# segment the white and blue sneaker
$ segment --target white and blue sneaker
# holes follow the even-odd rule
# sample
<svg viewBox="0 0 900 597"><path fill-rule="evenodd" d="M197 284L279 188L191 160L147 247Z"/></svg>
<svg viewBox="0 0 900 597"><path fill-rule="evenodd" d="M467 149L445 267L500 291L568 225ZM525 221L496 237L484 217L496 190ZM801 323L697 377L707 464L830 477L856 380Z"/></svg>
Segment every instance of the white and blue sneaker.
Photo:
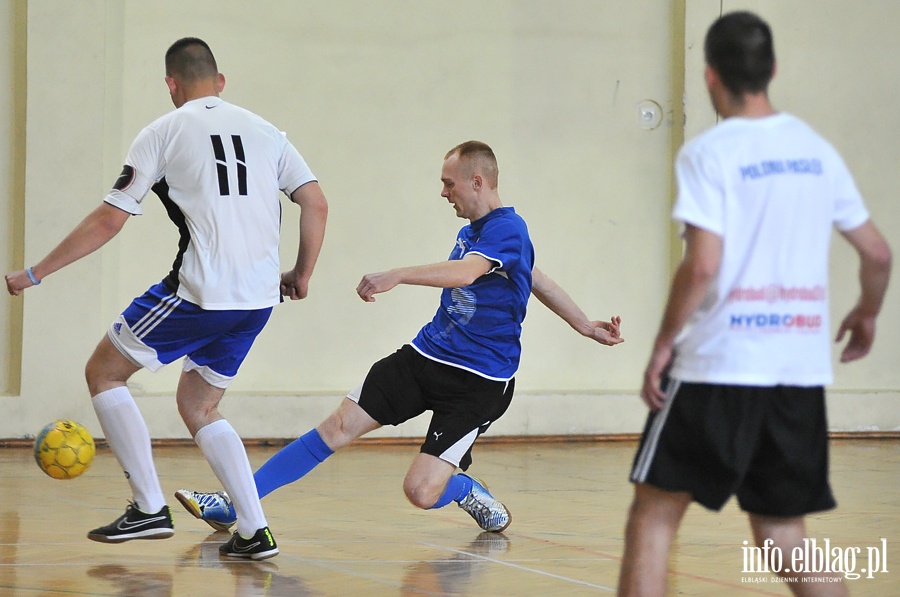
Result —
<svg viewBox="0 0 900 597"><path fill-rule="evenodd" d="M223 491L207 493L203 492L196 492L185 489L179 489L174 495L187 511L197 518L204 521L217 531L227 532L237 519L235 509L228 495Z"/></svg>
<svg viewBox="0 0 900 597"><path fill-rule="evenodd" d="M506 529L511 523L511 515L505 505L494 498L483 483L479 479L466 475L462 475L471 479L473 483L472 488L468 494L458 503L459 507L466 511L478 524L485 531L500 532Z"/></svg>

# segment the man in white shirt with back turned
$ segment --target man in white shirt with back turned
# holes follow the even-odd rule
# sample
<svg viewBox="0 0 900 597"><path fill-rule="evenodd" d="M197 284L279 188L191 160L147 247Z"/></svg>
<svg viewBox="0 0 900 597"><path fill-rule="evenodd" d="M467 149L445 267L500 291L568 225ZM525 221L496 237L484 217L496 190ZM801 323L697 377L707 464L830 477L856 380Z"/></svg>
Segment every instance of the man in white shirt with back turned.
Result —
<svg viewBox="0 0 900 597"><path fill-rule="evenodd" d="M134 498L120 518L87 534L89 539L107 543L171 537L174 533L171 513L163 494L152 457L149 431L125 382L142 367L154 371L184 356L183 371L175 394L179 412L220 482L226 487L241 518L235 533L219 551L226 556L261 560L279 553L266 521L242 440L216 407L282 294L295 300L305 298L324 235L328 203L302 156L278 129L255 114L219 99L225 83L208 44L194 37L176 41L165 54L166 81L175 109L144 128L132 143L122 173L103 202L54 249L33 267L6 275L8 291L14 296L61 268L98 249L121 230L129 216L142 214L142 200L152 188L181 234L177 254L170 275L133 301L111 326L86 365L86 376L94 407L105 437L130 482ZM281 191L300 207L300 240L295 268L280 275L278 246L281 216Z"/></svg>
<svg viewBox="0 0 900 597"><path fill-rule="evenodd" d="M860 255L861 299L840 324L838 341L849 331L850 338L841 355L844 363L868 354L890 274L890 250L869 216L847 169L837 152L805 123L788 114L775 112L766 93L776 67L771 32L765 21L747 11L724 15L711 26L705 42L706 81L713 105L724 121L683 146L675 166L679 191L673 217L684 224L685 255L674 277L670 295L644 378L641 396L651 410L631 474L635 492L628 519L619 595L665 595L668 553L687 507L694 501L718 511L733 494L749 516L756 545L772 545L785 555L804 543L806 514L836 507L828 479L828 444L824 386L832 381L828 308L828 254L832 228L836 228ZM796 594L842 595L847 592L839 576L818 583L806 581L809 573L774 567Z"/></svg>

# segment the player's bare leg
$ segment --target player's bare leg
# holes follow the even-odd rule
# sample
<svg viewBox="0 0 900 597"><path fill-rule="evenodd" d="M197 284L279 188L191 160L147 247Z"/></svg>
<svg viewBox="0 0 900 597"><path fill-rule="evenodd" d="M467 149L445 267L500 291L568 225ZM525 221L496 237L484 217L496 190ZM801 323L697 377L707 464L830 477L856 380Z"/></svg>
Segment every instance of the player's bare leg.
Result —
<svg viewBox="0 0 900 597"><path fill-rule="evenodd" d="M767 539L772 539L771 547L779 549L781 554L792 554L795 547L803 549L803 542L806 537L805 521L803 517L776 517L751 514L749 518L756 545L762 547ZM812 583L796 582L785 583L794 595L805 597L819 596L824 597L841 597L849 595L847 587L843 582L841 575L837 573L801 573L780 571L778 575L784 578L799 579L803 577L833 578L836 582L816 582ZM770 561L770 569L775 569ZM770 553L776 553L773 549Z"/></svg>
<svg viewBox="0 0 900 597"><path fill-rule="evenodd" d="M404 480L403 489L408 500L415 506L422 509L427 509L433 507L443 493L451 477L456 469L454 465L429 454L419 453L414 459Z"/></svg>
<svg viewBox="0 0 900 597"><path fill-rule="evenodd" d="M108 336L104 335L86 365L85 370L85 375L90 395L95 396L101 392L117 387L126 385L129 378L142 367L135 364L127 358L113 345Z"/></svg>
<svg viewBox="0 0 900 597"><path fill-rule="evenodd" d="M213 386L204 380L197 370L182 372L176 392L177 409L193 438L201 428L224 418L219 412L217 407L226 390Z"/></svg>
<svg viewBox="0 0 900 597"><path fill-rule="evenodd" d="M619 581L618 593L619 597L664 596L666 592L669 551L683 516L691 502L691 494L684 492L667 492L639 482L635 487L635 492L625 530L625 545Z"/></svg>
<svg viewBox="0 0 900 597"><path fill-rule="evenodd" d="M354 401L348 398L343 398L337 409L316 428L322 439L331 450L336 451L365 434L381 427L382 426L369 415Z"/></svg>

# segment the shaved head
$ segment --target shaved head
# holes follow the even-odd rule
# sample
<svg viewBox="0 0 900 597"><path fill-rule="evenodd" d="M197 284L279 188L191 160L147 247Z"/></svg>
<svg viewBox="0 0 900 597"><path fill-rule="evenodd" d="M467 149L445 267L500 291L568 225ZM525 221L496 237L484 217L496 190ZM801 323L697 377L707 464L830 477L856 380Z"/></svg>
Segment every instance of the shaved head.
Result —
<svg viewBox="0 0 900 597"><path fill-rule="evenodd" d="M216 77L219 73L216 61L209 46L202 40L198 38L187 37L179 40L172 44L166 53L165 58L166 75L188 83Z"/></svg>
<svg viewBox="0 0 900 597"><path fill-rule="evenodd" d="M469 176L476 173L480 174L488 188L496 189L498 185L498 167L495 155L490 146L482 142L473 140L459 144L444 155L446 160L455 154Z"/></svg>

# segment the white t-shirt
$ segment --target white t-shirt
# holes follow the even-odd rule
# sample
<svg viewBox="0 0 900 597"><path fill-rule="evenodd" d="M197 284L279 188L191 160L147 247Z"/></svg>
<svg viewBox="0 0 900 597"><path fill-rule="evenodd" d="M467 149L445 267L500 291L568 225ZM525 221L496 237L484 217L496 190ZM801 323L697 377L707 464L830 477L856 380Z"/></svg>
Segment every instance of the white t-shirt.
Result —
<svg viewBox="0 0 900 597"><path fill-rule="evenodd" d="M869 216L849 171L835 149L800 119L784 113L758 119L730 118L686 144L678 155L676 171L679 192L673 218L714 233L723 238L723 252L720 269L704 300L676 342L676 357L669 375L675 379L694 382L767 386L780 385L813 386L832 382L828 296L828 255L832 227L845 232L864 224Z"/></svg>
<svg viewBox="0 0 900 597"><path fill-rule="evenodd" d="M181 233L178 256L166 282L181 298L209 310L250 310L273 306L280 301L280 271L278 247L281 215L280 191L289 194L315 178L301 155L276 127L251 112L212 96L193 100L156 120L140 132L129 150L122 174L106 198L106 202L135 215L143 213L141 203L151 188L160 196L170 217Z"/></svg>

